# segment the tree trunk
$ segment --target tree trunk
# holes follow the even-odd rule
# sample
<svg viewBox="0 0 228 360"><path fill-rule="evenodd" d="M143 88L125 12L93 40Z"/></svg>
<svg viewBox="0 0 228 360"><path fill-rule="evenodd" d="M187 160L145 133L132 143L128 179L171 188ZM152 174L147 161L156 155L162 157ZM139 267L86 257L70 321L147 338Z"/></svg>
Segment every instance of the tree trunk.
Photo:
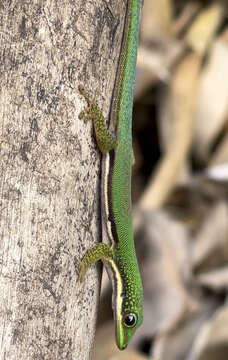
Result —
<svg viewBox="0 0 228 360"><path fill-rule="evenodd" d="M99 292L100 277L94 267L89 269L84 284L77 283L77 266L86 251L101 239L100 220L100 154L95 143L91 123L86 124L77 118L85 103L78 91L78 84L82 82L92 95L99 89L98 101L107 116L109 109L120 49L126 2L119 0L104 1L72 0L1 0L0 9L0 201L0 359L62 359L89 359L94 335Z"/></svg>

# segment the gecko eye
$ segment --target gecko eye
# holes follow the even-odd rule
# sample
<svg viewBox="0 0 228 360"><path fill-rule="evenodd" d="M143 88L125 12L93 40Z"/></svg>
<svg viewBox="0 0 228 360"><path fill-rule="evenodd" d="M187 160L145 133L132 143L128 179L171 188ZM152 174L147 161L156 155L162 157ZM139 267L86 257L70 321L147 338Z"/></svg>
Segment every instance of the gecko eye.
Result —
<svg viewBox="0 0 228 360"><path fill-rule="evenodd" d="M137 324L138 318L136 314L134 313L129 313L125 314L123 321L125 326L129 327L133 327Z"/></svg>

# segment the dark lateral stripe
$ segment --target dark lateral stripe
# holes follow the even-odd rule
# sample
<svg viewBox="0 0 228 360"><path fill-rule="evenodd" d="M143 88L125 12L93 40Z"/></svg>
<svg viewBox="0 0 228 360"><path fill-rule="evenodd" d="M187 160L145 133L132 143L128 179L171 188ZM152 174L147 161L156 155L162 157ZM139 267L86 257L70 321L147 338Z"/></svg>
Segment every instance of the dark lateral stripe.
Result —
<svg viewBox="0 0 228 360"><path fill-rule="evenodd" d="M113 150L112 149L109 153L109 166L108 185L108 190L107 188L108 194L108 220L110 221L111 225L111 230L113 238L116 243L118 243L119 240L118 239L116 225L115 225L113 209L112 202L112 187L113 171L114 167L115 151Z"/></svg>

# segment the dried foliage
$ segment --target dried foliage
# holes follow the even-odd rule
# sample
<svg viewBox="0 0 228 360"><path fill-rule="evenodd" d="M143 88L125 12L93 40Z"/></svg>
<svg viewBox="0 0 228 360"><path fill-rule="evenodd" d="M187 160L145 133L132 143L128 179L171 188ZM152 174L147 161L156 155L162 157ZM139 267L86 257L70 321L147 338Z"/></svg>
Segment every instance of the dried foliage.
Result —
<svg viewBox="0 0 228 360"><path fill-rule="evenodd" d="M227 301L228 279L228 68L228 10L226 1L210 1L144 0L142 17L141 44L139 49L135 95L134 146L136 161L133 179L134 217L136 234L135 239L144 286L144 323L135 336L131 349L121 353L117 352L113 343L113 331L109 322L101 321L95 349L95 359L145 359L168 360L222 360L228 358L228 305ZM104 302L108 301L103 291Z"/></svg>

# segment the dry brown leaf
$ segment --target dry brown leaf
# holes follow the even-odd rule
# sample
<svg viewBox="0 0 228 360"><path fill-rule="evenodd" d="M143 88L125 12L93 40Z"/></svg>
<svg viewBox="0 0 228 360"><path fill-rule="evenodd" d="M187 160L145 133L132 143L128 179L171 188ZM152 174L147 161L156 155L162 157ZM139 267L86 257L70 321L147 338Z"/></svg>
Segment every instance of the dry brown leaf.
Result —
<svg viewBox="0 0 228 360"><path fill-rule="evenodd" d="M166 132L166 153L160 163L149 185L141 199L139 205L143 210L157 208L163 205L174 185L182 168L187 154L191 144L193 131L193 124L196 96L196 91L201 63L201 59L194 53L191 53L181 61L175 72L171 81L170 90L166 103L163 102L161 115L163 119L162 122L166 125L166 129L163 134Z"/></svg>
<svg viewBox="0 0 228 360"><path fill-rule="evenodd" d="M143 43L147 43L156 42L160 43L163 39L170 35L171 31L172 11L172 0L159 0L161 1L153 0L144 0L144 4L142 10L141 22L142 26L141 27L141 39Z"/></svg>
<svg viewBox="0 0 228 360"><path fill-rule="evenodd" d="M171 76L171 69L182 56L186 49L186 45L181 41L177 41L174 39L166 43L163 47L151 48L141 45L138 50L137 63L136 84L134 94L135 99L136 99L143 95L147 89L151 88L154 85L159 81L166 83L170 80Z"/></svg>
<svg viewBox="0 0 228 360"><path fill-rule="evenodd" d="M140 240L143 245L145 253L144 261L141 265L144 289L144 328L140 335L140 329L134 337L146 335L142 333L147 331L147 338L157 331L161 331L171 326L182 314L195 309L196 305L185 286L185 282L190 281L191 275L190 264L187 242L187 234L184 228L179 224L171 219L164 212L156 213L145 215L145 223L143 227L143 234L139 232Z"/></svg>
<svg viewBox="0 0 228 360"><path fill-rule="evenodd" d="M226 135L218 146L216 150L211 159L210 164L211 166L221 164L228 163L228 132Z"/></svg>
<svg viewBox="0 0 228 360"><path fill-rule="evenodd" d="M228 266L224 266L226 267L217 268L216 270L202 274L196 277L196 278L200 285L205 286L212 289L213 291L217 292L221 292L225 290L228 291Z"/></svg>
<svg viewBox="0 0 228 360"><path fill-rule="evenodd" d="M152 351L153 357L157 360L175 360L179 359L187 360L190 353L192 349L192 345L194 341L197 337L200 330L209 319L213 311L215 311L216 303L212 301L208 302L204 301L198 311L191 316L187 318L183 318L183 321L178 325L180 326L175 327L168 332L163 333L159 335L155 338L154 345Z"/></svg>
<svg viewBox="0 0 228 360"><path fill-rule="evenodd" d="M140 41L140 46L138 51L137 64L137 74L135 92L135 98L139 97L147 89L153 84L160 79L166 82L169 75L168 65L173 61L173 56L178 56L181 46L170 43L171 21L172 17L171 0L163 0L158 2L157 0L145 0L142 10L141 22Z"/></svg>
<svg viewBox="0 0 228 360"><path fill-rule="evenodd" d="M172 27L172 33L173 35L177 35L185 28L187 24L199 11L202 5L198 2L193 1L187 3L182 12L177 18L173 24Z"/></svg>
<svg viewBox="0 0 228 360"><path fill-rule="evenodd" d="M208 154L216 138L223 128L225 123L227 123L228 105L228 42L224 42L224 37L222 37L215 42L211 50L209 61L204 70L199 85L198 98L196 110L195 144L194 152L199 158L208 159ZM228 158L227 153L225 158Z"/></svg>
<svg viewBox="0 0 228 360"><path fill-rule="evenodd" d="M223 202L218 202L212 209L206 218L201 228L196 236L192 245L192 258L194 265L194 267L201 271L208 271L217 267L227 264L228 260L228 210L227 203Z"/></svg>
<svg viewBox="0 0 228 360"><path fill-rule="evenodd" d="M228 306L226 305L215 313L212 318L202 329L200 333L197 337L191 354L187 360L226 360L228 352Z"/></svg>
<svg viewBox="0 0 228 360"><path fill-rule="evenodd" d="M201 12L187 33L185 38L187 42L193 50L201 56L204 56L205 52L210 44L214 36L217 27L221 19L223 12L223 6L219 3L214 3L208 8Z"/></svg>

